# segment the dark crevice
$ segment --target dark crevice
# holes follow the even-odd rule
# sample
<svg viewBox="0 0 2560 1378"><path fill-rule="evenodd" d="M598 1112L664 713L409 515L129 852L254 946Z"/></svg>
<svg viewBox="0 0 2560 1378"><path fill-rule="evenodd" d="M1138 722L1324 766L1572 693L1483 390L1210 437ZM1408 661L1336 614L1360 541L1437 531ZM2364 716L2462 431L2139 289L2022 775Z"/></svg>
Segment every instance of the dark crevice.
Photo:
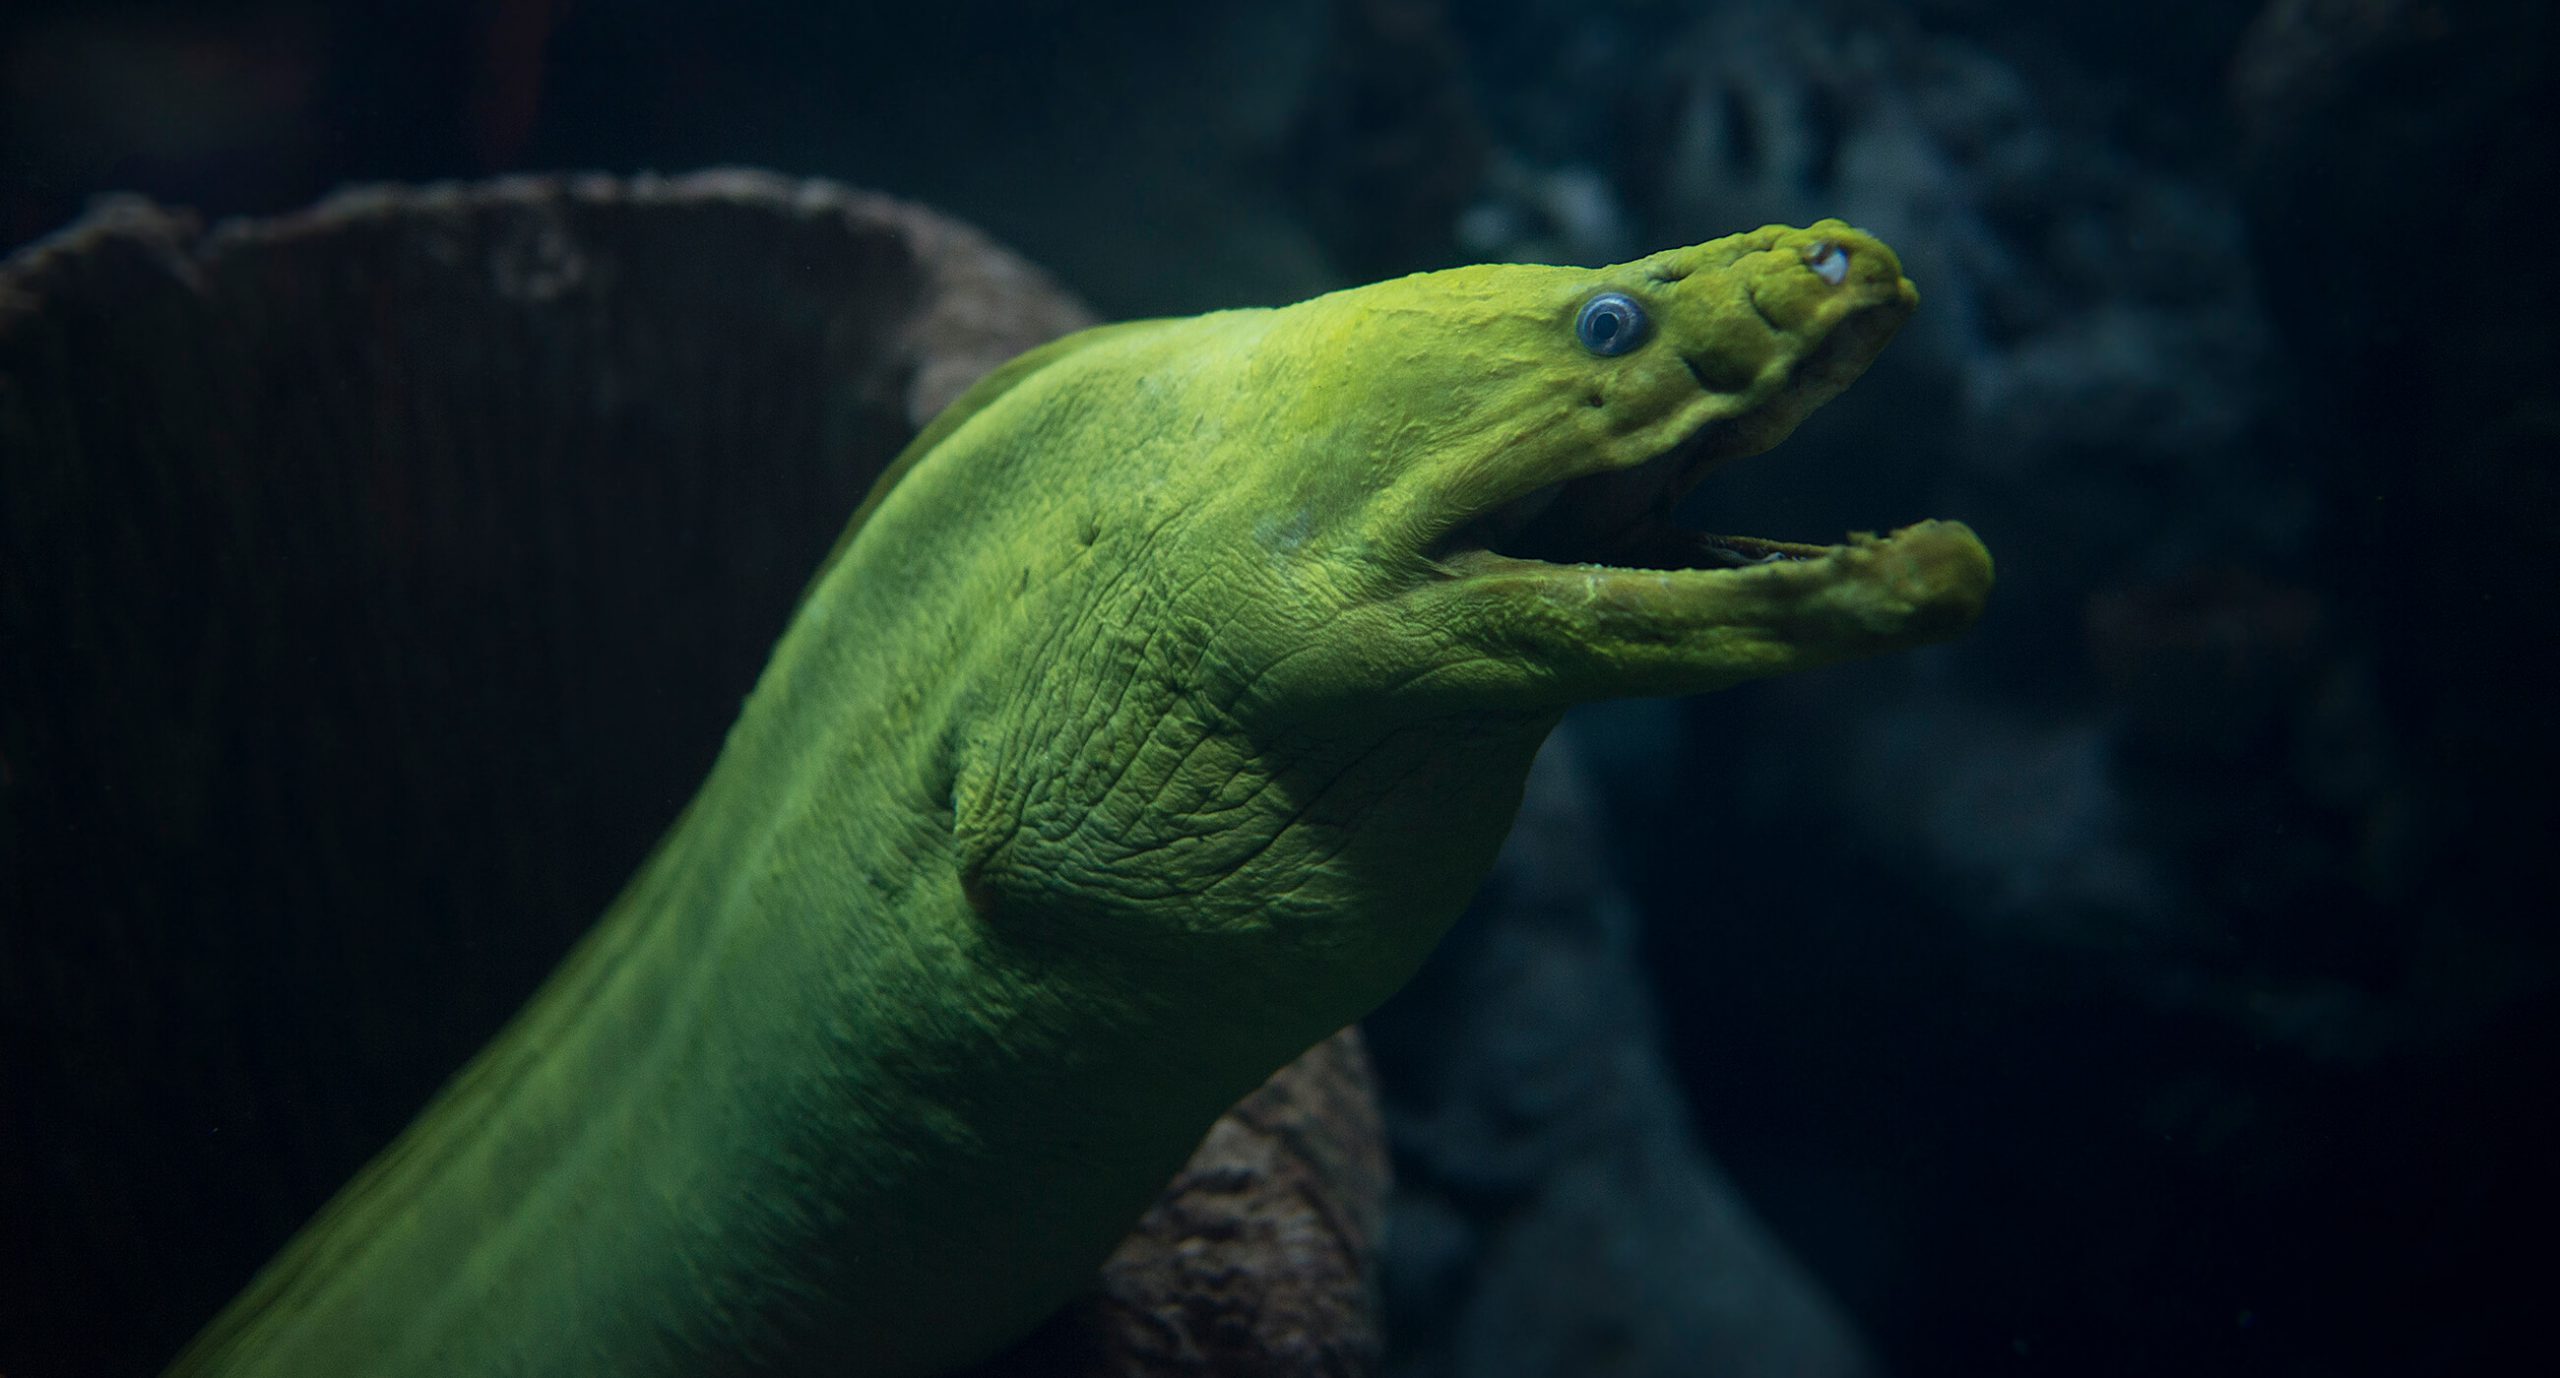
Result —
<svg viewBox="0 0 2560 1378"><path fill-rule="evenodd" d="M1721 134L1721 154L1728 169L1744 178L1756 176L1762 166L1764 141L1757 120L1743 91L1737 85L1727 84L1718 92Z"/></svg>
<svg viewBox="0 0 2560 1378"><path fill-rule="evenodd" d="M1847 124L1847 113L1839 93L1824 85L1816 84L1803 93L1800 112L1801 124L1810 144L1797 176L1800 191L1817 194L1829 191L1837 180Z"/></svg>

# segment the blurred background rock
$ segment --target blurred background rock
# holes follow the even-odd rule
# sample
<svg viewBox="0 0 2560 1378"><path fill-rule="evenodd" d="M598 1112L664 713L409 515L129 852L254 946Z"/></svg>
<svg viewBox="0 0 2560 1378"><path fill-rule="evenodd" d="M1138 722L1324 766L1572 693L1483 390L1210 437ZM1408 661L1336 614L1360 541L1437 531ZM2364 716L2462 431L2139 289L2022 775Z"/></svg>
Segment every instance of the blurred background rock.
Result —
<svg viewBox="0 0 2560 1378"><path fill-rule="evenodd" d="M1612 705L1575 722L1588 897L1657 1016L1596 1020L1633 999L1600 962L1511 996L1512 1018L1610 1034L1585 1054L1596 1083L1636 1048L1663 1068L1647 1143L1679 1145L1686 1182L1730 1181L1752 1232L1883 1372L2474 1373L2541 1343L2539 1251L2557 1223L2548 1089L2560 1064L2552 694L2560 615L2540 539L2560 516L2553 348L2560 270L2543 242L2560 21L2541 0L2309 0L2068 8L2009 0L1288 0L1242 5L949 0L927 6L589 4L18 4L0 18L0 240L41 235L105 190L136 190L216 215L287 210L343 182L748 162L923 199L986 227L1115 317L1283 301L1349 281L1484 257L1596 262L1774 220L1842 214L1898 246L1926 305L1874 373L1779 452L1709 482L1691 516L1717 528L1807 538L1943 515L1977 525L2003 579L1982 629L1954 647L1672 705ZM1497 1246L1534 1189L1499 1154L1538 1133L1453 1134L1446 1035L1497 972L1554 971L1558 959L1491 961L1469 938L1372 1032L1408 1192L1388 1239L1391 1368L1476 1373L1544 1361L1511 1297L1573 1292L1591 1255L1559 1245ZM1651 1191L1574 1187L1584 1241L1618 1242L1639 1314L1568 1333L1576 1372L1700 1373L1679 1308L1713 1314Z"/></svg>

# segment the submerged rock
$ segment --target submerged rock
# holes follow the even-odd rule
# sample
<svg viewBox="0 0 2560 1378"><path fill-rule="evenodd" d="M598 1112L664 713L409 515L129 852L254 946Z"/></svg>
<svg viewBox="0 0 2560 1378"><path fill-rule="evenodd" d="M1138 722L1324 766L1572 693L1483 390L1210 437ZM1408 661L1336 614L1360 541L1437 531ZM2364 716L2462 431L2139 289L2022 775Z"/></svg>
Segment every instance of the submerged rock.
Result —
<svg viewBox="0 0 2560 1378"><path fill-rule="evenodd" d="M605 906L701 777L803 584L878 471L923 422L995 363L1091 318L1044 274L957 222L888 198L745 171L667 179L579 177L352 190L292 216L214 226L127 198L0 264L0 646L0 1004L10 1019L0 1085L0 1236L12 1241L13 1370L153 1370L480 1045ZM1170 1195L1104 1270L1084 1325L1083 1373L1189 1372L1166 1354L1319 1373L1364 1373L1377 1350L1368 1287L1384 1152L1356 1041L1321 1045L1214 1130ZM1055 1373L1055 1352L1032 1351L985 1372Z"/></svg>
<svg viewBox="0 0 2560 1378"><path fill-rule="evenodd" d="M1389 1115L1397 1178L1385 1266L1393 1373L1403 1378L1548 1374L1848 1378L1876 1371L1852 1323L1760 1219L1689 1128L1689 1111L1661 1047L1648 979L1639 964L1636 911L1617 879L1573 732L1554 736L1534 767L1519 822L1483 891L1416 980L1367 1021Z"/></svg>

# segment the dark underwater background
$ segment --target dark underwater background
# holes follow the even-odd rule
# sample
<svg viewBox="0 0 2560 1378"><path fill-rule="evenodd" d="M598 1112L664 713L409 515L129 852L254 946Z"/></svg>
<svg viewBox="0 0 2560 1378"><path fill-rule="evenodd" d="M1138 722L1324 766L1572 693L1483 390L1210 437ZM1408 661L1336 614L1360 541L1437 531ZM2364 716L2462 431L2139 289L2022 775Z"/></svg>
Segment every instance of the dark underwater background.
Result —
<svg viewBox="0 0 2560 1378"><path fill-rule="evenodd" d="M1400 1178L1386 1258L1390 1374L2468 1374L2547 1365L2555 1278L2560 853L2552 529L2560 524L2560 268L2551 198L2560 17L2537 0L2242 0L2063 6L2007 0L1356 0L886 5L13 3L0 20L0 247L26 244L121 190L218 217L285 213L341 185L562 169L770 168L911 197L981 226L1111 318L1270 303L1411 270L1496 258L1599 264L1760 224L1841 215L1895 245L1925 304L1870 374L1777 451L1710 480L1687 511L1712 528L1811 541L1936 516L1972 523L2000 563L1981 627L1951 646L1676 703L1609 704L1576 716L1531 798L1550 845L1517 848L1439 963L1370 1025ZM163 1125L171 1142L220 1132L147 1102L151 1078L109 1056L64 1069L73 998L99 928L20 850L0 855L0 1264L0 1375L153 1372L299 1218L293 1201L236 1198L82 1234L120 1195L63 1125ZM532 925L450 900L488 925L383 995L420 1031L396 1049L331 1049L377 1127L312 1145L287 1176L325 1196L442 1075L364 1081L364 1058L450 1067L487 1035L605 898L718 744L715 725L605 801L556 801L597 859ZM630 753L647 714L571 741L493 702L482 751ZM43 749L32 715L54 668L0 647L9 746ZM772 628L686 609L724 648L669 675L749 675ZM165 609L98 609L101 637L146 663ZM219 1026L170 1032L255 1066L297 1059ZM0 758L0 811L22 837L43 800ZM429 755L346 767L433 776ZM111 867L129 842L91 836L81 856Z"/></svg>

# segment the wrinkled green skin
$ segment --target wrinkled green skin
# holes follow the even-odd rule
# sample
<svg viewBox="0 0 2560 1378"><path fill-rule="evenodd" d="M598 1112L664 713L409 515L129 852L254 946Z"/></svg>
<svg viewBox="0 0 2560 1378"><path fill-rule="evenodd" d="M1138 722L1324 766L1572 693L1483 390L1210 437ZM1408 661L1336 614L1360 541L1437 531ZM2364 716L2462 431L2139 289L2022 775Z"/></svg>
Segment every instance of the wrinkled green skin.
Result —
<svg viewBox="0 0 2560 1378"><path fill-rule="evenodd" d="M1930 523L1807 561L1714 572L1605 571L1501 561L1435 562L1434 543L1463 520L1554 478L1635 465L1710 422L1740 451L1769 445L1858 371L1917 299L1882 245L1831 221L1808 232L1773 228L1602 270L1486 266L1411 277L1274 309L1102 327L1034 352L980 385L902 456L811 588L698 797L603 922L508 1029L301 1234L177 1364L184 1374L928 1373L999 1349L1076 1291L1221 1111L1280 1065L1396 990L1468 900L1513 817L1530 757L1568 704L1611 695L1689 693L1949 635L1969 624L1990 582L1989 558L1962 527ZM1604 286L1642 300L1657 334L1624 357L1595 358L1575 342L1575 310ZM1817 240L1848 246L1854 270L1835 288L1805 266ZM1846 323L1862 334L1815 367L1806 353Z"/></svg>

